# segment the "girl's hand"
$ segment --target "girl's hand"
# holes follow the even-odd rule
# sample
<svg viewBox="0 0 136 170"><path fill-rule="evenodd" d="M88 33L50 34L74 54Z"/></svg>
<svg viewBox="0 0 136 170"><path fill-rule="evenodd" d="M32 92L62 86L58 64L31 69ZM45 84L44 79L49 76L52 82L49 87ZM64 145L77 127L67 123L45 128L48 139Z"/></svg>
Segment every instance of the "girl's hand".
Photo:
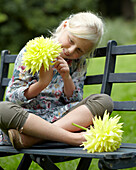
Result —
<svg viewBox="0 0 136 170"><path fill-rule="evenodd" d="M47 70L45 71L43 64L42 66L39 73L39 84L40 82L41 86L45 86L46 87L51 81L53 77L53 70L51 66L49 66L49 70Z"/></svg>
<svg viewBox="0 0 136 170"><path fill-rule="evenodd" d="M75 86L73 81L69 73L70 73L70 70L68 64L63 58L59 56L57 59L57 60L54 66L55 66L55 67L62 77L64 82L64 92L65 94L68 98L72 96L75 89Z"/></svg>
<svg viewBox="0 0 136 170"><path fill-rule="evenodd" d="M53 70L51 66L48 71L45 71L43 64L40 70L39 76L39 80L40 81L36 82L30 86L28 87L30 88L26 89L24 94L27 99L30 99L35 97L45 88L46 88L52 79L53 75Z"/></svg>
<svg viewBox="0 0 136 170"><path fill-rule="evenodd" d="M67 63L62 57L58 56L57 59L57 60L54 66L62 77L64 79L62 80L69 78L70 74L68 73L70 72L69 67Z"/></svg>

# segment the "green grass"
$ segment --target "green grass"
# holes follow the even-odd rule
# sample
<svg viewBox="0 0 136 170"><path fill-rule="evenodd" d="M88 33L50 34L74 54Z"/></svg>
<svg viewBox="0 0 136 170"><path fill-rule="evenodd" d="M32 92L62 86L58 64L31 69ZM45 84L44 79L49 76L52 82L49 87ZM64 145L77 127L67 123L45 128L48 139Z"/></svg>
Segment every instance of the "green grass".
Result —
<svg viewBox="0 0 136 170"><path fill-rule="evenodd" d="M118 44L133 44L136 42L135 38L136 36L136 32L135 28L136 22L125 22L121 19L111 20L106 20L106 30L107 30L101 46L105 46L108 39L113 39L117 40ZM124 122L123 128L124 132L123 134L123 138L122 142L136 143L136 135L135 126L136 116L136 112L117 112L113 111L112 116L118 114L122 117L121 118L120 122ZM127 84L117 84L113 86L113 88L111 96L114 100L136 100L136 84L134 84L130 85L126 83ZM132 56L119 56L117 59L117 66L115 70L115 71L120 73L123 72L136 72L136 65L135 67L136 59L136 55ZM22 154L10 157L0 158L0 164L4 169L5 170L15 170L17 167L22 157ZM103 58L100 59L98 58L94 59L91 59L88 68L88 75L99 74L103 72L104 68L103 66L104 60ZM77 159L72 161L63 163L58 163L57 166L63 170L73 170L77 167L76 166L79 161L79 159ZM85 86L84 89L84 97L88 96L89 94L100 93L100 90L101 86L99 85L94 85L90 86ZM98 160L94 159L89 169L92 170L98 170L97 166ZM33 170L41 170L41 169L38 165L33 162L30 168L28 169ZM136 170L136 168L129 168L131 169L126 169L129 170ZM13 70L13 64L10 69Z"/></svg>

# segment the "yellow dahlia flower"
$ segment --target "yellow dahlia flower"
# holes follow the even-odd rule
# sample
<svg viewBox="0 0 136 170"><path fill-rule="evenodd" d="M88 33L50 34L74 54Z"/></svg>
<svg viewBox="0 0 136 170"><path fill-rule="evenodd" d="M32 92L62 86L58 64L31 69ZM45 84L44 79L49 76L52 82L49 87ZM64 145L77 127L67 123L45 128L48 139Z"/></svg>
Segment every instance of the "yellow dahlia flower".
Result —
<svg viewBox="0 0 136 170"><path fill-rule="evenodd" d="M94 127L90 126L90 129L84 128L81 127L81 126L74 124L72 124L87 131L87 134L84 134L84 136L86 140L81 146L84 146L83 150L87 150L88 153L101 152L111 152L116 150L120 147L122 138L122 135L123 131L121 130L122 126L123 123L118 123L120 118L117 114L115 117L113 117L109 118L109 112L108 114L106 110L104 114L103 121L100 116L98 119L96 115L94 119L93 118L93 123Z"/></svg>
<svg viewBox="0 0 136 170"><path fill-rule="evenodd" d="M56 60L56 57L58 57L60 52L62 51L61 46L62 45L58 43L54 43L54 41L50 38L44 38L42 35L41 37L37 37L29 41L26 45L26 52L24 53L23 62L23 63L26 67L25 71L31 69L31 73L34 74L39 71L43 63L45 70L47 70L49 69L49 65L53 65L55 60Z"/></svg>

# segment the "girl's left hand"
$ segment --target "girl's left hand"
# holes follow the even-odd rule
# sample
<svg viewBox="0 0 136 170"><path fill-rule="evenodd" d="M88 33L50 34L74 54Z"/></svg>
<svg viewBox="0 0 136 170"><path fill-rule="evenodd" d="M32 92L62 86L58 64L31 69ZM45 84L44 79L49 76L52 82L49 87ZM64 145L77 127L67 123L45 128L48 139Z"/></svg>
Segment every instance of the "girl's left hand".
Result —
<svg viewBox="0 0 136 170"><path fill-rule="evenodd" d="M70 73L69 67L67 63L62 57L58 56L57 59L57 60L54 66L62 77L64 79L66 79L70 76L69 71Z"/></svg>

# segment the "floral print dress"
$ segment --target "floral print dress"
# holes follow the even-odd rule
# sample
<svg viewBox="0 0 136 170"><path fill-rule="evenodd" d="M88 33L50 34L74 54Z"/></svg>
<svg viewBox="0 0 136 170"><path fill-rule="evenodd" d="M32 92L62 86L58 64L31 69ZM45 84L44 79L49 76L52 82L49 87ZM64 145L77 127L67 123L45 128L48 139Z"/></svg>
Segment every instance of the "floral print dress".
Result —
<svg viewBox="0 0 136 170"><path fill-rule="evenodd" d="M65 115L65 112L69 110L71 107L75 106L78 102L82 100L83 96L83 89L84 81L86 77L86 70L82 71L82 75L81 72L80 61L82 58L74 60L66 60L69 66L70 70L70 74L72 78L76 88L72 96L73 97L67 98L65 95L63 89L64 84L62 78L55 68L53 68L53 78L49 85L44 89L41 91L39 95L33 98L28 100L24 95L24 91L29 88L29 86L39 80L39 73L35 73L35 75L31 75L30 70L29 71L25 71L25 66L22 65L22 63L23 53L26 51L25 46L19 53L15 62L14 70L13 75L10 81L6 91L6 100L20 105L27 111L35 114L50 122L53 122L58 119ZM84 58L83 66L87 64Z"/></svg>

